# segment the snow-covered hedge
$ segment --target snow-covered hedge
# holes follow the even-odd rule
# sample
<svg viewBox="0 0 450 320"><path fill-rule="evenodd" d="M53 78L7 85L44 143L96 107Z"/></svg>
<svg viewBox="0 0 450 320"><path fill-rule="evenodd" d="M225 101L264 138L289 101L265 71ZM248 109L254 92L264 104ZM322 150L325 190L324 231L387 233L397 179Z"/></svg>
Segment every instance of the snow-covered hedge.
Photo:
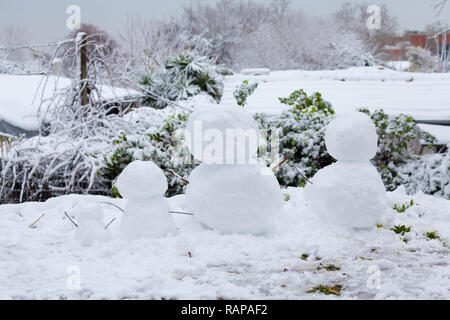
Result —
<svg viewBox="0 0 450 320"><path fill-rule="evenodd" d="M405 186L407 193L415 193L419 191L429 194L444 197L450 200L450 150L445 153L437 154L427 154L418 159L410 161L403 165L398 172L399 178L401 182Z"/></svg>
<svg viewBox="0 0 450 320"><path fill-rule="evenodd" d="M320 93L307 94L302 90L293 92L289 97L279 99L283 103L291 107L278 118L272 119L259 113L256 117L261 126L270 133L274 130L281 130L280 143L281 157L291 156L290 160L277 171L277 176L281 184L285 186L301 186L307 182L300 176L295 168L299 169L310 179L318 170L331 164L335 161L327 152L324 140L326 126L334 116L334 111L331 104L323 99ZM440 175L434 175L425 182L418 184L414 182L417 178L408 176L407 171L415 165L429 165L429 161L414 154L411 148L412 143L418 140L422 140L432 143L436 139L429 134L420 130L416 122L411 116L403 114L395 116L388 115L381 110L377 110L372 113L368 110L361 110L369 115L375 123L379 137L379 142L377 155L372 161L380 173L387 189L392 190L403 184L409 185L409 190L421 190L425 192L443 194L436 188L423 186L428 184L435 185L445 185L445 179ZM439 180L431 183L430 179Z"/></svg>

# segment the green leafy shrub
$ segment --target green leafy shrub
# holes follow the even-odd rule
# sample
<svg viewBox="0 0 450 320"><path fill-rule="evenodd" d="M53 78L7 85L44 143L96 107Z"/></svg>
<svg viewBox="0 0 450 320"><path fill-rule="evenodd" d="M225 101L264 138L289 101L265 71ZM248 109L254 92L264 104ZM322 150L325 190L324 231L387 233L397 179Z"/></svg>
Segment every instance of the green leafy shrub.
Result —
<svg viewBox="0 0 450 320"><path fill-rule="evenodd" d="M216 64L214 60L193 51L184 51L167 58L163 66L149 74L142 76L140 82L143 88L145 95L143 102L148 105L157 108L162 108L166 107L169 101L176 101L185 100L202 92L206 93L219 103L223 93L223 79L224 67Z"/></svg>
<svg viewBox="0 0 450 320"><path fill-rule="evenodd" d="M250 85L248 80L244 80L242 85L236 87L233 93L234 97L235 98L238 105L244 107L247 103L247 98L254 93L254 92L258 87L259 83L257 82L251 84Z"/></svg>
<svg viewBox="0 0 450 320"><path fill-rule="evenodd" d="M324 100L319 92L308 96L304 90L299 90L292 93L288 98L280 98L281 103L291 106L288 110L284 111L278 119L270 120L262 114L256 115L256 119L264 130L270 135L276 130L280 130L280 150L282 159L288 156L292 157L287 163L280 167L276 174L280 184L287 186L304 186L306 181L297 174L296 167L304 173L307 177L311 177L319 170L329 165L334 162L333 158L327 152L324 139L325 131L326 127L331 120L331 116L335 113L330 103Z"/></svg>

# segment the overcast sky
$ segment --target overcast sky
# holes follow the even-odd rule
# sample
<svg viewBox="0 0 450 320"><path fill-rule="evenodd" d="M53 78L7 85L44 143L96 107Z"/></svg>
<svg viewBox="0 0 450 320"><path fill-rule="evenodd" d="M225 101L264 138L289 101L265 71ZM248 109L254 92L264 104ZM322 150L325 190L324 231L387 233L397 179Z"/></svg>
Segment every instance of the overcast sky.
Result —
<svg viewBox="0 0 450 320"><path fill-rule="evenodd" d="M68 32L66 25L67 15L66 10L69 5L75 4L80 6L82 13L82 22L93 23L114 34L120 31L125 22L127 16L157 17L162 19L178 13L182 4L189 4L192 0L83 0L41 0L37 1L23 0L0 0L0 28L13 24L18 24L29 30L33 37L40 40L44 40L64 35ZM432 7L432 3L439 0L369 0L369 4L386 4L391 13L397 17L402 29L421 30L427 24L438 20L450 22L450 2L438 18L437 13ZM343 0L293 0L293 5L313 15L327 15L338 10ZM263 3L268 3L272 0L254 0ZM368 2L357 0L350 0L354 2ZM208 2L217 0L203 0Z"/></svg>

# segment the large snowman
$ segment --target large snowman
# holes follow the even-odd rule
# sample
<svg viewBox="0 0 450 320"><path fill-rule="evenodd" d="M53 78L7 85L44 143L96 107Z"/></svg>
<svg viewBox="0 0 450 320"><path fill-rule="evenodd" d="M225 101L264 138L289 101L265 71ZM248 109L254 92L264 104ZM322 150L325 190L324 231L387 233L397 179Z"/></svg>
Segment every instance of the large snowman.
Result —
<svg viewBox="0 0 450 320"><path fill-rule="evenodd" d="M381 178L376 169L369 161L376 156L378 137L375 127L371 119L366 114L359 112L351 112L340 115L329 124L326 130L325 139L326 146L329 154L338 161L334 164L319 170L312 180L313 184L308 185L305 191L305 199L322 218L334 224L356 228L369 228L374 227L387 207L387 200L386 191Z"/></svg>
<svg viewBox="0 0 450 320"><path fill-rule="evenodd" d="M202 162L190 175L186 195L188 209L194 213L199 222L210 228L229 234L236 233L260 235L271 231L275 220L282 207L282 197L280 187L276 178L271 170L256 160L259 141L258 125L251 115L244 110L236 107L211 106L207 109L201 109L193 113L188 121L185 133L185 140L189 149L195 158Z"/></svg>

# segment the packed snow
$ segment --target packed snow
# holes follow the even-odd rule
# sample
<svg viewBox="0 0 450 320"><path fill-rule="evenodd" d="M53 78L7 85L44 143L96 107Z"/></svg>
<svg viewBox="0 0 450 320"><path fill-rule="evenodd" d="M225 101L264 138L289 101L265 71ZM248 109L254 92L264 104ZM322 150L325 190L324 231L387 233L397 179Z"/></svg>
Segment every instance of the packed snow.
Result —
<svg viewBox="0 0 450 320"><path fill-rule="evenodd" d="M357 228L373 228L387 208L386 190L380 175L370 161L376 155L378 139L375 126L368 115L358 112L349 112L340 115L329 123L326 130L325 141L328 152L337 162L318 171L312 180L312 184L307 186L305 196L312 207L323 219L342 226Z"/></svg>
<svg viewBox="0 0 450 320"><path fill-rule="evenodd" d="M226 234L205 228L191 215L174 215L178 231L173 235L156 239L124 240L120 237L120 226L123 213L110 204L125 208L127 201L102 197L73 195L52 199L44 203L29 203L0 206L0 289L1 299L193 299L318 299L339 297L307 292L320 285L329 286L342 285L341 299L413 299L417 298L446 299L450 298L450 249L444 244L450 241L450 201L421 194L409 197L402 189L388 195L390 209L379 219L383 227L366 230L350 230L326 223L310 209L303 197L303 189L291 188L283 191L284 205L275 222L275 231L265 236ZM90 203L93 209L102 206L104 213L103 225L107 225L113 218L118 218L109 228L113 238L108 243L98 242L93 246L82 247L71 238L77 229L64 214L64 210L72 217L81 203ZM168 199L172 211L186 211L185 195ZM373 274L369 273L374 267L380 271L379 288L367 285ZM413 199L415 205L402 214L392 209L395 204L409 203ZM390 230L396 225L412 226L411 231L403 236ZM440 238L431 240L423 234L435 231ZM79 286L70 285L77 274L81 277ZM44 213L44 217L31 228L28 227Z"/></svg>
<svg viewBox="0 0 450 320"><path fill-rule="evenodd" d="M117 179L116 186L121 196L128 200L125 209L126 214L122 220L121 227L122 236L129 239L134 238L138 239L143 238L155 238L160 237L175 231L175 224L172 217L169 213L169 207L164 195L168 188L168 184L165 176L161 169L154 163L150 161L134 161L124 169Z"/></svg>
<svg viewBox="0 0 450 320"><path fill-rule="evenodd" d="M198 221L209 227L228 233L239 233L260 235L271 231L275 220L278 218L282 206L281 199L281 191L277 179L271 170L263 165L259 164L235 165L213 165L201 163L191 174L189 178L189 185L186 192L188 211L195 213Z"/></svg>
<svg viewBox="0 0 450 320"><path fill-rule="evenodd" d="M313 208L322 218L335 224L347 227L364 228L371 228L376 225L380 217L386 209L387 202L386 195L386 190L377 170L369 161L338 161L338 162L323 169L319 170L312 180L313 184L306 187L306 198Z"/></svg>
<svg viewBox="0 0 450 320"><path fill-rule="evenodd" d="M330 122L326 129L325 140L328 153L337 160L346 161L344 160L357 161L368 161L375 157L377 150L378 140L378 136L376 132L376 128L370 117L363 113L359 112L349 112L339 115L337 118Z"/></svg>

